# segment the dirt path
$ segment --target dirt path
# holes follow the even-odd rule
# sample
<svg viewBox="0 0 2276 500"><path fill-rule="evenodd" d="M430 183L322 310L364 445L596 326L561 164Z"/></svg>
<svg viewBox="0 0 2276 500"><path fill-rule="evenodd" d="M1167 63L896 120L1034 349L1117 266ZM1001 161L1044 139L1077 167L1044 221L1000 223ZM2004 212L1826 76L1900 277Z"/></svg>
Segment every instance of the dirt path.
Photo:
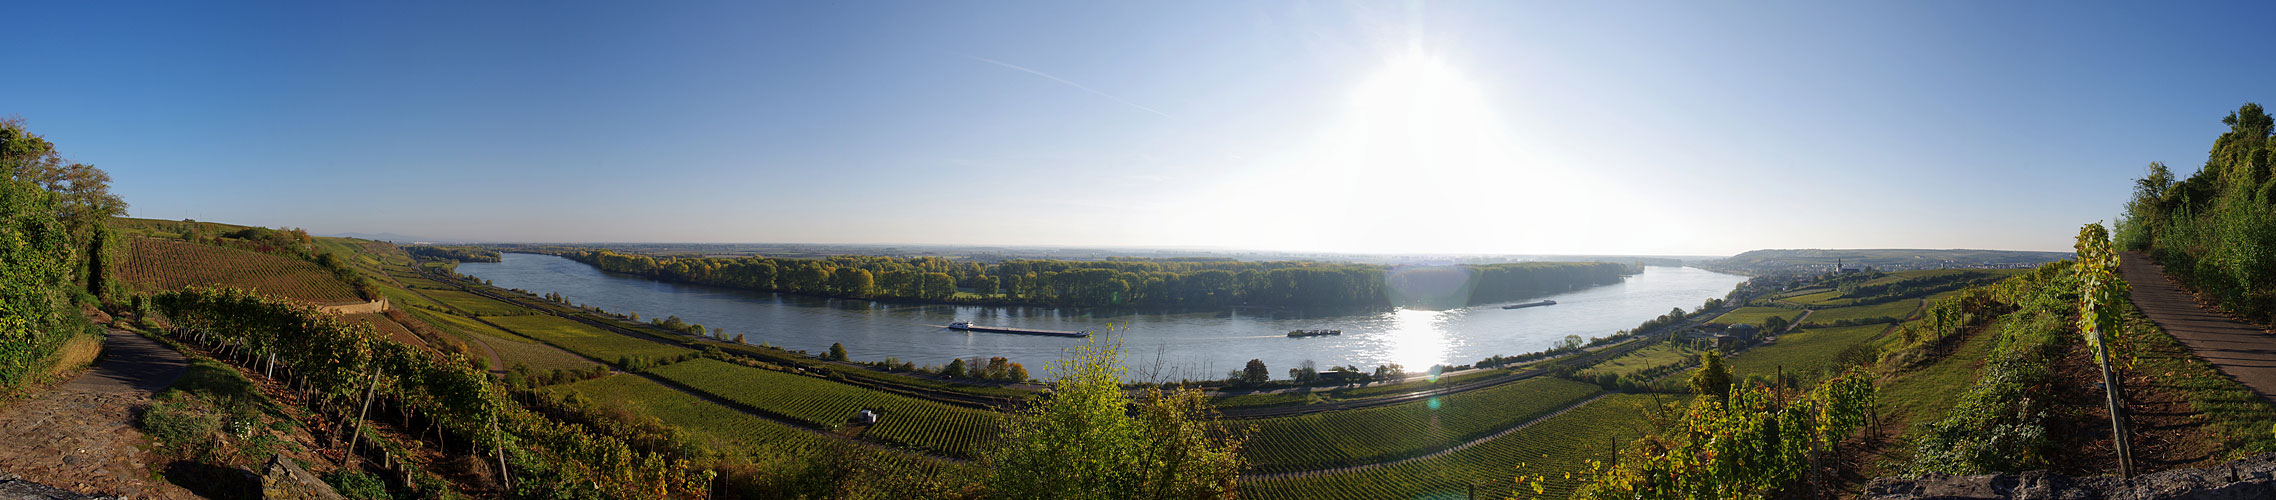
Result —
<svg viewBox="0 0 2276 500"><path fill-rule="evenodd" d="M135 333L111 330L105 340L103 359L92 369L71 380L0 410L0 472L82 493L119 495L139 499L194 499L198 496L154 476L140 446L147 442L134 426L136 410L148 406L152 393L170 385L187 367L182 355Z"/></svg>
<svg viewBox="0 0 2276 500"><path fill-rule="evenodd" d="M2232 319L2198 304L2193 297L2164 275L2163 268L2146 255L2128 252L2122 254L2121 273L2132 289L2132 302L2156 324L2185 345L2191 353L2213 365L2223 373L2239 381L2266 399L2276 402L2276 338L2257 327Z"/></svg>

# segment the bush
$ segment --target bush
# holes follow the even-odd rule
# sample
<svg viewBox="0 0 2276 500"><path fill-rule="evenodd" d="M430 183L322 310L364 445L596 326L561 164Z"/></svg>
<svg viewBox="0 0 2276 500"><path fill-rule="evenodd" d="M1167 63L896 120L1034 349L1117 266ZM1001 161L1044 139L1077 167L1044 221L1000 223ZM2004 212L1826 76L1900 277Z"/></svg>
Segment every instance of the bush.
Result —
<svg viewBox="0 0 2276 500"><path fill-rule="evenodd" d="M359 500L389 500L393 498L388 492L385 483L376 476L362 471L342 470L324 474L321 479L327 484L333 487L336 492L347 498Z"/></svg>

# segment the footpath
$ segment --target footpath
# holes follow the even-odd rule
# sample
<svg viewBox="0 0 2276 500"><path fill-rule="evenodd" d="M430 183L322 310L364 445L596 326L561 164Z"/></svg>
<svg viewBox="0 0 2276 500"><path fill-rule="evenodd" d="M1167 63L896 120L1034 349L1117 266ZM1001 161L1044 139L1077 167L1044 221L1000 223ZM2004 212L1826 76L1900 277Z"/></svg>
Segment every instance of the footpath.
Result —
<svg viewBox="0 0 2276 500"><path fill-rule="evenodd" d="M2162 267L2145 254L2126 252L2121 255L2121 274L2131 288L2131 298L2134 304L2158 326L2184 344L2194 354L2270 401L2276 401L2276 337L2255 326L2232 319L2197 303L2194 298L2166 276Z"/></svg>
<svg viewBox="0 0 2276 500"><path fill-rule="evenodd" d="M143 463L145 438L134 426L137 410L149 406L153 393L169 386L187 369L183 355L140 335L111 329L104 340L104 355L95 367L66 382L0 409L0 478L18 478L83 493L117 495L135 499L192 499L201 498L154 475L152 464Z"/></svg>

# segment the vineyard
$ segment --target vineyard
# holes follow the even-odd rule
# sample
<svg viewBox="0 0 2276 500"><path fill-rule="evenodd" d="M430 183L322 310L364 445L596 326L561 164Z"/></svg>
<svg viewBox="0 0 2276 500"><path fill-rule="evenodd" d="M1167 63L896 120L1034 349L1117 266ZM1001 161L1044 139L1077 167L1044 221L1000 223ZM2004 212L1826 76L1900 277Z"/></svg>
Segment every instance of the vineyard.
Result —
<svg viewBox="0 0 2276 500"><path fill-rule="evenodd" d="M720 449L736 449L766 455L810 456L835 440L715 404L638 376L618 374L544 389L548 393L575 393L606 406L617 406L655 417L686 430L708 445Z"/></svg>
<svg viewBox="0 0 2276 500"><path fill-rule="evenodd" d="M1539 377L1517 382L1420 401L1389 406L1288 417L1241 421L1255 426L1256 431L1246 451L1256 472L1298 471L1377 462L1425 454L1515 426L1602 392L1596 385L1555 378Z"/></svg>
<svg viewBox="0 0 2276 500"><path fill-rule="evenodd" d="M425 346L426 342L404 326L389 319L383 314L371 313L373 314L356 314L342 315L345 320L369 324L382 336L410 346Z"/></svg>
<svg viewBox="0 0 2276 500"><path fill-rule="evenodd" d="M507 369L518 363L537 370L566 369L587 369L596 364L576 355L548 345L500 330L468 318L444 313L432 313L424 311L411 311L414 315L434 326L459 335L464 341L486 345L497 353L505 365L494 368Z"/></svg>
<svg viewBox="0 0 2276 500"><path fill-rule="evenodd" d="M482 321L496 325L514 333L532 338L590 358L606 361L616 360L625 356L655 358L671 357L692 352L688 349L605 331L571 320L548 315L484 316Z"/></svg>
<svg viewBox="0 0 2276 500"><path fill-rule="evenodd" d="M1219 409L1242 407L1269 407L1307 404L1315 398L1341 401L1391 395L1435 389L1493 377L1506 376L1510 372L1503 370L1482 370L1475 372L1443 377L1433 380L1417 378L1397 383L1378 383L1365 386L1347 386L1312 392L1262 392L1221 397L1212 402Z"/></svg>
<svg viewBox="0 0 2276 500"><path fill-rule="evenodd" d="M876 411L880 421L865 432L867 437L948 455L970 457L982 450L1001 430L1002 416L988 411L959 407L851 386L819 378L752 368L704 358L653 369L648 373L748 406L823 429L836 429L848 423L860 409Z"/></svg>
<svg viewBox="0 0 2276 500"><path fill-rule="evenodd" d="M1810 380L1809 374L1823 372L1834 368L1837 358L1842 351L1863 344L1890 326L1883 324L1870 324L1858 326L1808 329L1780 336L1775 343L1749 349L1739 354L1726 358L1724 362L1734 377L1744 377L1756 375L1773 376L1781 370L1791 375L1804 375L1805 382Z"/></svg>
<svg viewBox="0 0 2276 500"><path fill-rule="evenodd" d="M1446 455L1351 471L1268 479L1243 479L1241 498L1266 499L1312 499L1465 498L1474 486L1477 498L1505 498L1515 493L1513 478L1520 473L1545 476L1543 498L1562 498L1570 494L1579 482L1563 474L1585 470L1585 460L1611 458L1615 443L1625 443L1648 431L1648 416L1662 403L1681 402L1682 398L1660 395L1614 394L1543 421L1521 431Z"/></svg>
<svg viewBox="0 0 2276 500"><path fill-rule="evenodd" d="M1710 320L1711 323L1722 324L1760 324L1765 320L1771 317L1783 317L1790 321L1802 314L1802 310L1777 307L1749 306L1739 308Z"/></svg>
<svg viewBox="0 0 2276 500"><path fill-rule="evenodd" d="M515 305L494 300L467 292L452 290L422 290L418 292L434 300L475 316L501 316L529 314L530 310Z"/></svg>
<svg viewBox="0 0 2276 500"><path fill-rule="evenodd" d="M1881 304L1819 309L1812 313L1807 321L1815 323L1831 323L1847 319L1855 319L1860 320L1885 317L1902 319L1912 314L1920 305L1920 301L1913 299L1902 299Z"/></svg>
<svg viewBox="0 0 2276 500"><path fill-rule="evenodd" d="M226 286L253 290L320 305L344 304L364 302L351 287L335 278L331 273L312 263L292 258L202 244L147 238L128 238L131 242L129 256L121 267L120 278L146 292L170 291L189 286Z"/></svg>

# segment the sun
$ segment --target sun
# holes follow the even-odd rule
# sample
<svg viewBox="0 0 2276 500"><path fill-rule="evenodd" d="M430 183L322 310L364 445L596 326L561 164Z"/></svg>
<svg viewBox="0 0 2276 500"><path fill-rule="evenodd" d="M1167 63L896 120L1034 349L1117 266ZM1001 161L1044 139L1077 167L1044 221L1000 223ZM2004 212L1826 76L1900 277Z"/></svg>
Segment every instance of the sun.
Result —
<svg viewBox="0 0 2276 500"><path fill-rule="evenodd" d="M1601 242L1634 237L1638 232L1610 221L1641 219L1639 202L1603 203L1619 194L1617 185L1595 178L1574 162L1558 160L1557 145L1527 127L1513 127L1501 116L1510 106L1500 99L1523 99L1530 96L1496 96L1452 57L1417 48L1384 57L1348 84L1339 101L1323 102L1337 110L1314 134L1311 142L1258 169L1229 171L1231 179L1193 197L1182 227L1213 227L1216 243L1254 248L1382 253L1546 253L1578 241Z"/></svg>

